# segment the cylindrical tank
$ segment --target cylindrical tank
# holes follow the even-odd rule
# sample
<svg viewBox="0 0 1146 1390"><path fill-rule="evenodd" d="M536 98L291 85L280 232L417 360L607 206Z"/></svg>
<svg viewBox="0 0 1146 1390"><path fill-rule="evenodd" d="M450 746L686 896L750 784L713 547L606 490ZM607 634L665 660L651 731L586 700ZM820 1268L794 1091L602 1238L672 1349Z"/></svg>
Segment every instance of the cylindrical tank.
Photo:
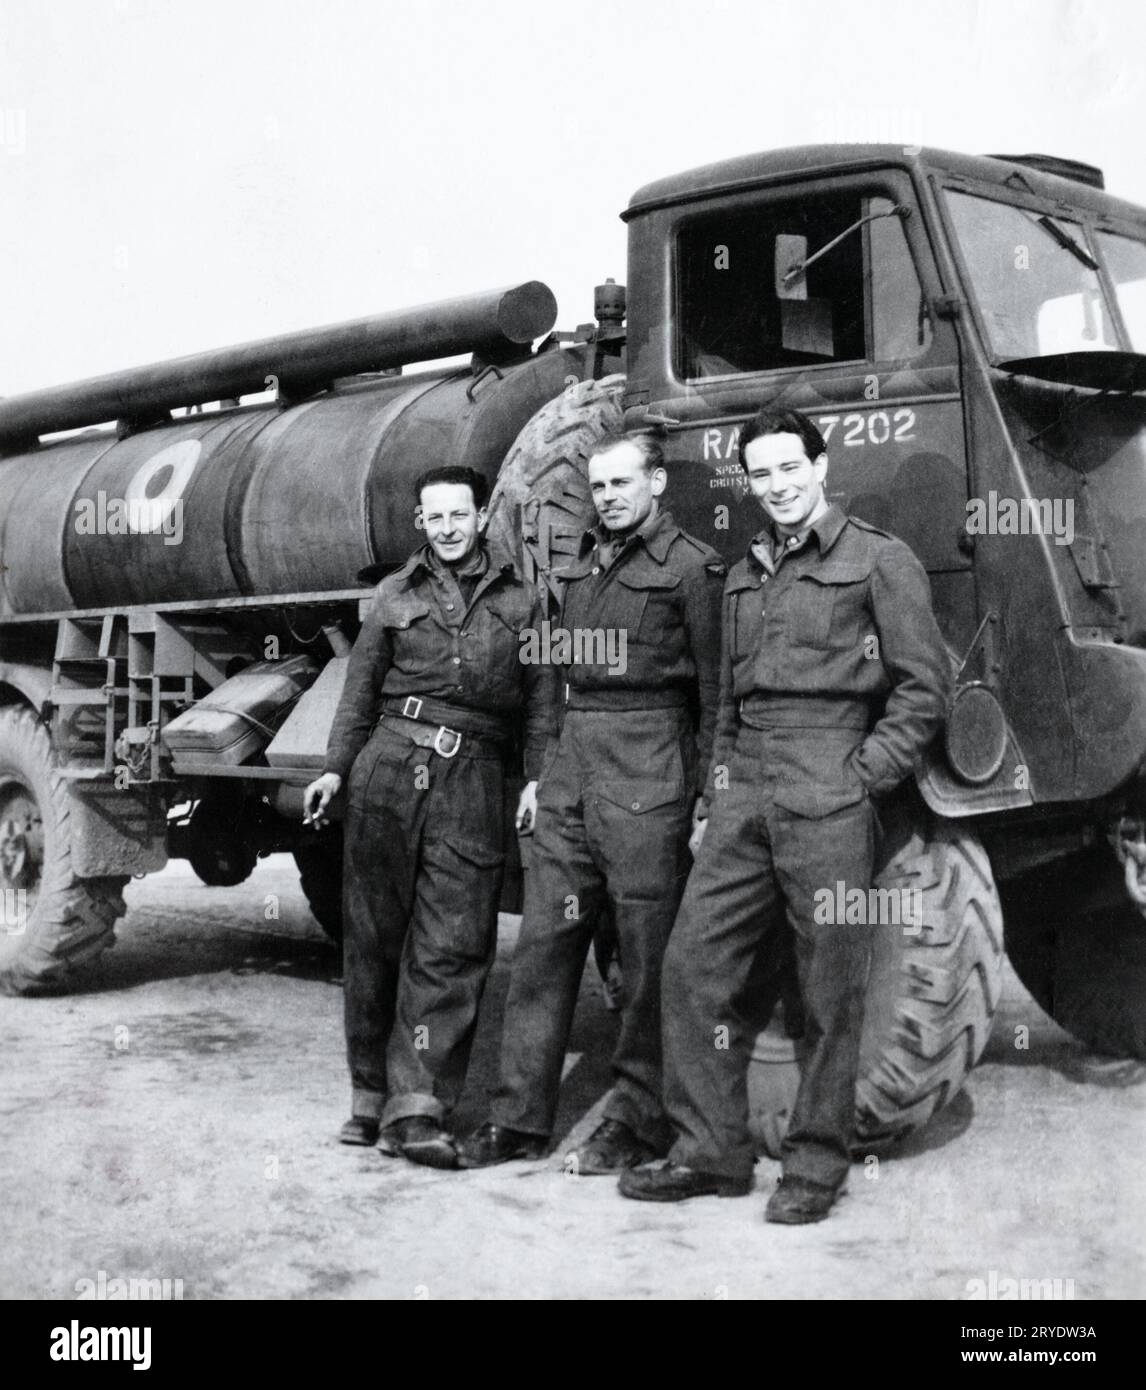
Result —
<svg viewBox="0 0 1146 1390"><path fill-rule="evenodd" d="M77 436L0 460L0 621L20 615L236 596L311 592L354 587L363 566L402 562L422 537L414 525L414 480L428 467L447 463L473 466L493 483L505 453L528 418L585 367L582 348L542 353L475 378L471 370L446 369L352 384L291 408L257 406L190 416L117 440L109 431Z"/></svg>

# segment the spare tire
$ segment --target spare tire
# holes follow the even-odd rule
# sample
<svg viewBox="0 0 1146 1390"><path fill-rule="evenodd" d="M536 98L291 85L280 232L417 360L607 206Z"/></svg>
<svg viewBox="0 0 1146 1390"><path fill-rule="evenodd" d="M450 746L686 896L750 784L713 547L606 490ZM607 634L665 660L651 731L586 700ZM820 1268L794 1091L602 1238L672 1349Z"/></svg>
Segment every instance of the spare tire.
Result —
<svg viewBox="0 0 1146 1390"><path fill-rule="evenodd" d="M547 575L575 557L579 539L594 517L587 479L587 456L590 448L606 431L622 424L621 397L625 382L624 374L575 383L539 410L518 435L505 458L489 503L486 535L516 556L523 548L539 572Z"/></svg>

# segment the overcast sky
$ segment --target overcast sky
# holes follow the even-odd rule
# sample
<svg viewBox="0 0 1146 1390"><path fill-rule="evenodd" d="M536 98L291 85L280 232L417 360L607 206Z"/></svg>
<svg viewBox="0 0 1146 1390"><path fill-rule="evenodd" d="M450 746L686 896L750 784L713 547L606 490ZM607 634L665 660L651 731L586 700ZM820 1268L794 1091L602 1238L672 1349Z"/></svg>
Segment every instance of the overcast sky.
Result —
<svg viewBox="0 0 1146 1390"><path fill-rule="evenodd" d="M881 139L975 152L1050 152L1102 165L1110 191L1145 204L1146 8L1139 0L732 0L691 4L662 0L531 0L0 0L0 396L206 348L538 277L556 291L562 328L591 318L593 284L625 275L625 233L617 215L637 187L654 178L741 153L819 141Z"/></svg>

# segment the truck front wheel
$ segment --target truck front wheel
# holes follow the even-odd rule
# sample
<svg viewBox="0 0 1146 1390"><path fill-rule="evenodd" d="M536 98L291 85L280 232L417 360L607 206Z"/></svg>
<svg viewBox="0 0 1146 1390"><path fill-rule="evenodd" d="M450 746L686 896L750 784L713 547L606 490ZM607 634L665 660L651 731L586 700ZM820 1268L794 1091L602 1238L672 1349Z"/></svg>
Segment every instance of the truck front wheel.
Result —
<svg viewBox="0 0 1146 1390"><path fill-rule="evenodd" d="M114 942L114 923L127 909L121 892L128 877L80 879L72 872L69 795L66 782L52 765L48 730L29 708L6 706L0 712L0 993L30 994L68 988L78 967L88 963Z"/></svg>
<svg viewBox="0 0 1146 1390"><path fill-rule="evenodd" d="M875 943L865 1009L856 1105L856 1154L875 1153L921 1126L957 1094L986 1044L1000 992L1003 956L1002 912L987 854L975 836L952 823L935 821L908 787L886 811L881 865L874 884L917 908L917 920L879 925ZM750 1124L759 1149L777 1158L798 1084L797 1047L775 1022L757 1039L749 1069Z"/></svg>

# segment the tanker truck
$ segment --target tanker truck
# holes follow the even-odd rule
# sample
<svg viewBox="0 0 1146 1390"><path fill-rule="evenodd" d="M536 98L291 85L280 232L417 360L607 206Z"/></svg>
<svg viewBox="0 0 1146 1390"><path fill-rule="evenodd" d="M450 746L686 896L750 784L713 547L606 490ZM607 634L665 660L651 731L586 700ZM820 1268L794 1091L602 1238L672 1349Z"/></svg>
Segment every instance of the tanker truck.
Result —
<svg viewBox="0 0 1146 1390"><path fill-rule="evenodd" d="M885 834L875 888L890 908L872 962L856 1113L859 1151L870 1152L917 1128L956 1094L985 1046L999 996L1004 952L1040 1006L1121 1075L1146 1052L1146 210L1107 195L1099 169L1050 156L965 156L911 146L813 146L738 158L647 184L628 203L628 284L597 287L595 323L556 333L554 296L539 282L205 354L0 400L0 984L9 994L67 989L113 941L127 881L185 856L206 883L238 884L268 852L292 852L313 914L332 936L340 929L341 851L337 825L318 834L301 826L302 790L320 768L349 650L377 582L418 544L412 480L431 463L471 464L491 481L490 530L516 551L529 579L551 587L590 517L585 452L607 427L658 428L665 436L671 510L684 527L735 560L762 523L737 462L737 430L763 403L797 406L815 419L828 444L830 500L908 542L926 569L955 680L944 728L911 780L881 811ZM753 997L759 1032L750 1067L753 1122L760 1147L775 1153L793 1092L802 1026L789 972L769 967Z"/></svg>

